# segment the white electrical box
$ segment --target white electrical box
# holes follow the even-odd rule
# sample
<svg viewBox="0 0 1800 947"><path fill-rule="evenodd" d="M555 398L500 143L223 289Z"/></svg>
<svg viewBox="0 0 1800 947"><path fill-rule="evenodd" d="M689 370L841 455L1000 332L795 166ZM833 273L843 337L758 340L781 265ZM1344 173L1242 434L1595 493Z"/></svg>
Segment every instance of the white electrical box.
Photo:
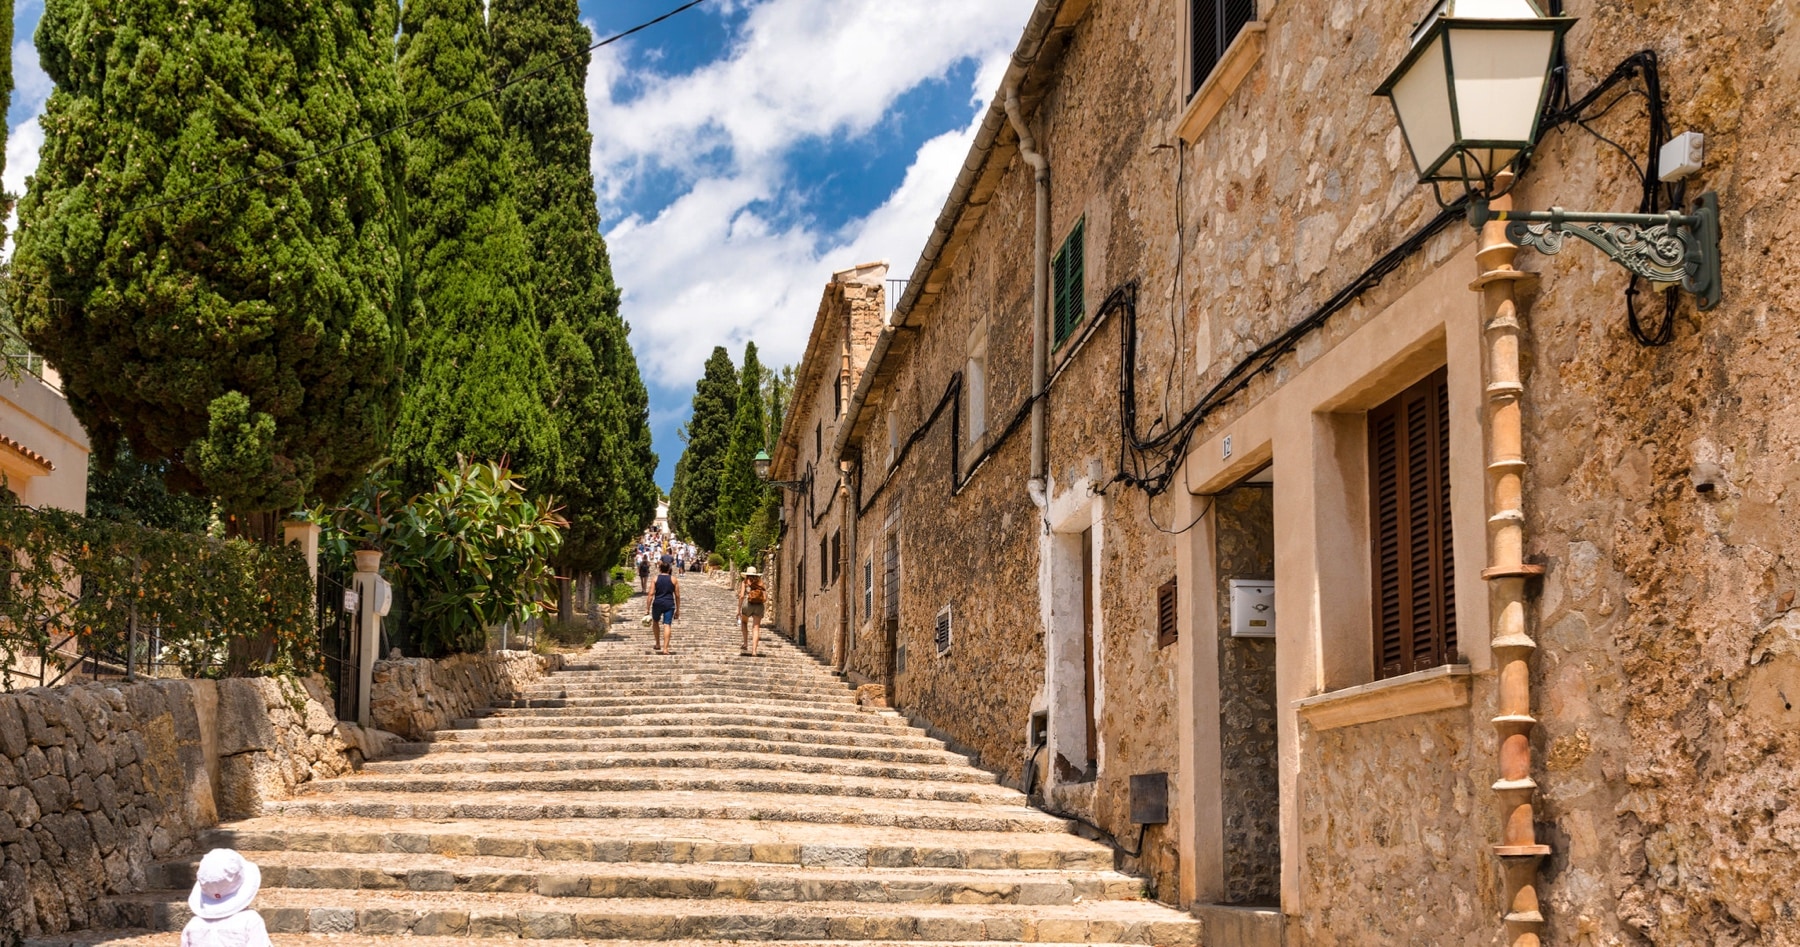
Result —
<svg viewBox="0 0 1800 947"><path fill-rule="evenodd" d="M1268 580L1231 579L1229 583L1230 607L1230 633L1232 637L1255 638L1272 638L1276 636L1274 597L1274 581Z"/></svg>
<svg viewBox="0 0 1800 947"><path fill-rule="evenodd" d="M1704 136L1701 132L1688 131L1674 137L1661 147L1658 158L1660 181L1673 182L1681 180L1699 171L1703 165L1704 155Z"/></svg>

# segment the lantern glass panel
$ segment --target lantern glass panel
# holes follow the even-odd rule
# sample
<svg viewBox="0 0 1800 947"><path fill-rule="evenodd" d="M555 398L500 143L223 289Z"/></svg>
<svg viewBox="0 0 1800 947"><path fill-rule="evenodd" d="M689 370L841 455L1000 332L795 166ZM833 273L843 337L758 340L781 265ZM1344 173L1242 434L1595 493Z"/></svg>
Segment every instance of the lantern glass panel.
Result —
<svg viewBox="0 0 1800 947"><path fill-rule="evenodd" d="M1451 106L1449 82L1440 35L1430 41L1431 47L1422 51L1409 70L1392 85L1391 97L1416 166L1422 176L1430 176L1438 163L1456 141L1455 126Z"/></svg>
<svg viewBox="0 0 1800 947"><path fill-rule="evenodd" d="M1554 32L1543 30L1460 29L1453 26L1447 30L1460 139L1469 143L1529 142L1535 130L1555 36Z"/></svg>

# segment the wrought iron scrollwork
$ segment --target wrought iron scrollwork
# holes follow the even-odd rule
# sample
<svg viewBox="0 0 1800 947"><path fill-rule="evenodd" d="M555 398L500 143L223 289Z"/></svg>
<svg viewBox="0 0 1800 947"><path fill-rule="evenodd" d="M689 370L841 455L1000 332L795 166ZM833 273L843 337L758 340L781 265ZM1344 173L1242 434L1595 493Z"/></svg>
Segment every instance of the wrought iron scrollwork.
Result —
<svg viewBox="0 0 1800 947"><path fill-rule="evenodd" d="M1506 221L1506 238L1515 245L1550 255L1561 253L1570 235L1594 246L1626 269L1658 286L1679 286L1698 297L1699 309L1710 309L1720 301L1719 237L1716 194L1708 192L1695 201L1688 214L1587 214L1555 208L1547 212L1489 212L1483 206L1471 220L1478 225L1488 219Z"/></svg>

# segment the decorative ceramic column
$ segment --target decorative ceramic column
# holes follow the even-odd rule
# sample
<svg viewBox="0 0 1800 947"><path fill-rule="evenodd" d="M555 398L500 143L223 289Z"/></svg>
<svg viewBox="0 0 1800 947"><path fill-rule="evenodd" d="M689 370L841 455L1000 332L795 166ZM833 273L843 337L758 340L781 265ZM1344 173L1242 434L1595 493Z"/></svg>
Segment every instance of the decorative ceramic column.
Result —
<svg viewBox="0 0 1800 947"><path fill-rule="evenodd" d="M1517 285L1536 276L1513 268L1517 248L1506 239L1504 222L1489 222L1480 231L1477 259L1482 273L1470 288L1482 294L1486 359L1489 564L1482 577L1490 583L1493 635L1491 647L1498 674L1496 717L1499 778L1493 785L1500 806L1501 840L1493 847L1503 866L1506 944L1510 947L1539 947L1543 921L1537 889L1539 863L1551 851L1536 838L1531 737L1536 724L1533 714L1531 672L1536 646L1529 633L1526 583L1543 574L1543 567L1524 563L1523 479L1527 465L1523 454L1521 345L1524 329L1515 298ZM1491 204L1496 211L1510 209L1510 198L1499 198ZM1496 185L1504 190L1505 176Z"/></svg>

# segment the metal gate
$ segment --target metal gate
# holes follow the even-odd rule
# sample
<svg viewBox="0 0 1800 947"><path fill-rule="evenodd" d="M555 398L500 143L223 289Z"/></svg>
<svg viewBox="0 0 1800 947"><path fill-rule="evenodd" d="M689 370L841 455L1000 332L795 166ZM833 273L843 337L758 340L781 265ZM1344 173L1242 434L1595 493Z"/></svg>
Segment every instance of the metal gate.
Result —
<svg viewBox="0 0 1800 947"><path fill-rule="evenodd" d="M349 571L335 573L321 572L318 583L318 611L320 640L325 663L325 674L331 687L339 721L357 721L360 694L361 634L360 611L351 592L353 580Z"/></svg>

